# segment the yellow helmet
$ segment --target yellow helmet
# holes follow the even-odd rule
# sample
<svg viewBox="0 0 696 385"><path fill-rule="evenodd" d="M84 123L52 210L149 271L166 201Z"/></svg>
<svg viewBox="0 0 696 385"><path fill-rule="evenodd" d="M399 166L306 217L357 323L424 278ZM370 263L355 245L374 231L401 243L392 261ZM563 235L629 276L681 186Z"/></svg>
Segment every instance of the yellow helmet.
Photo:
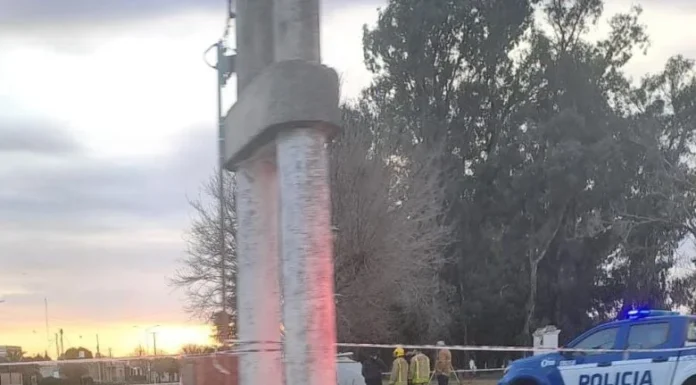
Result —
<svg viewBox="0 0 696 385"><path fill-rule="evenodd" d="M405 353L403 347L402 347L399 345L394 349L393 354L394 357L403 357Z"/></svg>

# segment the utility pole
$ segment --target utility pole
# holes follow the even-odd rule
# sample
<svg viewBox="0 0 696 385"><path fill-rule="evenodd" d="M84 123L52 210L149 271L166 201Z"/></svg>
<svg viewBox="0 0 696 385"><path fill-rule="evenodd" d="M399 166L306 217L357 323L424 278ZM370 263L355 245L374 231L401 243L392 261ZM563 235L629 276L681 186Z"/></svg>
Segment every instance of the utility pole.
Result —
<svg viewBox="0 0 696 385"><path fill-rule="evenodd" d="M220 263L221 285L221 308L223 313L222 318L223 322L227 320L227 293L226 270L225 260L226 254L225 209L225 198L224 179L225 175L224 164L224 131L222 105L222 89L225 83L223 66L224 58L224 45L222 39L216 44L217 62L217 111L218 117L217 121L218 125L218 179L219 213ZM223 326L223 332L228 328ZM222 325L226 325L230 322L226 322Z"/></svg>
<svg viewBox="0 0 696 385"><path fill-rule="evenodd" d="M59 344L58 333L55 333L55 337L56 355L56 360L59 360L60 358L60 349Z"/></svg>
<svg viewBox="0 0 696 385"><path fill-rule="evenodd" d="M229 31L229 21L237 17L232 9L232 0L227 0L227 24L222 38L210 47L206 52L215 47L217 63L209 66L217 70L217 106L218 144L218 183L217 190L219 211L218 216L218 225L219 251L220 259L219 263L221 295L220 299L221 307L221 313L214 318L214 322L221 332L223 347L229 335L230 316L228 312L228 304L227 297L228 289L226 259L227 255L226 234L226 222L225 177L224 157L225 142L222 91L234 70L236 55L226 53L225 41Z"/></svg>
<svg viewBox="0 0 696 385"><path fill-rule="evenodd" d="M99 341L99 337L97 333L96 335L96 356L97 358L101 358L100 348ZM102 362L97 362L98 370L98 377L100 384L102 381Z"/></svg>
<svg viewBox="0 0 696 385"><path fill-rule="evenodd" d="M50 341L49 332L48 310L48 304L46 296L44 299L45 311L45 325L46 339L47 345Z"/></svg>
<svg viewBox="0 0 696 385"><path fill-rule="evenodd" d="M336 383L336 343L330 192L326 143L329 135L340 128L338 77L334 71L320 64L319 37L319 0L238 0L237 49L238 99L225 118L225 145L226 167L237 171L238 259L237 285L239 334L241 340L252 345L250 353L240 356L240 385L250 385L259 381L291 385L322 385ZM285 327L284 360L284 375L277 369L283 366L278 350L280 338L279 328L280 282L284 296L282 319Z"/></svg>
<svg viewBox="0 0 696 385"><path fill-rule="evenodd" d="M63 337L64 333L62 327L59 331L60 335L60 349L61 355L64 355L64 344Z"/></svg>
<svg viewBox="0 0 696 385"><path fill-rule="evenodd" d="M217 61L216 60L217 80L217 95L218 151L218 184L219 206L220 269L221 281L221 308L222 314L219 320L222 333L222 346L226 345L226 340L229 339L229 327L230 321L227 306L227 279L226 258L227 254L226 239L226 205L224 181L225 181L225 170L224 165L225 159L224 152L225 146L224 123L224 119L222 103L222 91L233 70L235 55L226 55L225 50L224 40L219 40L216 45ZM228 4L228 17L233 18L234 14L231 10L231 1Z"/></svg>
<svg viewBox="0 0 696 385"><path fill-rule="evenodd" d="M158 332L152 332L153 342L153 355L156 356L157 356L157 352L156 337L156 333Z"/></svg>

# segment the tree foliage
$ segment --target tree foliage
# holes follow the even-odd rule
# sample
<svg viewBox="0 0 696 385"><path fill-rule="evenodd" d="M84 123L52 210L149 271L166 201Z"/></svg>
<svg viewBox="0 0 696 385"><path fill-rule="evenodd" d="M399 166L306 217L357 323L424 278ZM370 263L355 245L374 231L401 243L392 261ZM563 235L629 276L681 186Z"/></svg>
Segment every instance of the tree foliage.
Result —
<svg viewBox="0 0 696 385"><path fill-rule="evenodd" d="M224 262L227 309L235 309L236 299L235 293L236 271L236 235L235 188L234 177L227 172L223 173L223 182L224 196L220 198L219 183L219 175L217 171L202 188L199 196L189 201L194 213L193 221L187 234L187 246L186 254L174 276L170 278L170 285L184 290L186 301L185 309L193 316L212 322L222 307L222 267ZM220 210L221 201L223 206L225 249L221 251Z"/></svg>
<svg viewBox="0 0 696 385"><path fill-rule="evenodd" d="M143 344L139 344L130 354L129 356L132 357L136 357L147 356L148 354L147 350L141 345Z"/></svg>
<svg viewBox="0 0 696 385"><path fill-rule="evenodd" d="M496 344L528 341L531 330L546 323L558 324L566 338L626 307L638 305L669 306L693 304L694 278L672 276L676 250L692 229L694 215L692 153L696 95L692 62L682 57L670 58L663 73L647 76L637 85L624 75L624 67L634 54L647 48L648 37L637 6L608 19L609 33L595 42L587 37L603 16L602 0L532 0L441 1L436 7L423 0L392 0L380 13L376 27L364 31L365 60L376 79L361 100L389 132L407 133L418 147L425 147L433 156L441 158L447 174L445 209L456 234L447 253L451 264L442 274L455 289L448 299L455 321L450 325L451 337L461 342ZM442 151L432 145L444 140L448 147Z"/></svg>
<svg viewBox="0 0 696 385"><path fill-rule="evenodd" d="M63 363L59 365L59 369L61 376L65 378L68 384L82 384L82 377L87 376L89 373L88 367L83 363ZM71 360L90 359L95 358L90 350L83 347L74 348L74 347L66 350L61 359L69 361Z"/></svg>
<svg viewBox="0 0 696 385"><path fill-rule="evenodd" d="M75 348L74 347L66 350L63 355L62 358L65 360L89 359L95 358L90 350L83 347L79 347Z"/></svg>
<svg viewBox="0 0 696 385"><path fill-rule="evenodd" d="M152 371L157 373L162 376L165 373L179 373L180 365L179 367L179 362L176 358L170 357L166 357L162 358L157 358L152 361Z"/></svg>
<svg viewBox="0 0 696 385"><path fill-rule="evenodd" d="M444 192L441 188L442 174L437 161L413 147L401 146L399 153L394 153L392 144L400 138L383 136L377 141L375 135L378 123L368 111L344 108L344 130L329 146L330 154L333 219L338 231L335 241L335 288L337 299L338 339L349 341L391 341L408 334L413 341L433 338L445 330L449 314L444 308L444 289L439 274L444 265L443 252L451 236L449 227L442 225Z"/></svg>
<svg viewBox="0 0 696 385"><path fill-rule="evenodd" d="M211 346L192 344L187 344L181 347L181 353L188 355L193 355L213 353L216 351L215 347Z"/></svg>

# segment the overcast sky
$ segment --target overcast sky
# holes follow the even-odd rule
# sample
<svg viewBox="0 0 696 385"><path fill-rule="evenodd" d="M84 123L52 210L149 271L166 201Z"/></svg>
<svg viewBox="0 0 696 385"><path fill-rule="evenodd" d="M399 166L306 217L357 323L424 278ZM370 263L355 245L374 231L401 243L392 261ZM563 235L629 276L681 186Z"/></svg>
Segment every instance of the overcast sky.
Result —
<svg viewBox="0 0 696 385"><path fill-rule="evenodd" d="M185 249L183 237L192 213L186 201L212 173L216 157L215 94L215 73L202 62L202 53L222 32L225 4L224 0L0 0L0 301L0 343L22 343L32 352L46 347L43 298L48 297L50 334L63 327L70 344L94 345L94 334L100 333L103 347L113 347L116 353L126 353L143 338L143 327L160 324L172 340L204 336L207 331L182 312L182 296L166 285ZM375 21L380 0L323 0L323 61L340 71L344 98L353 96L371 80L362 65L361 27ZM635 59L628 68L633 75L659 70L669 56L680 52L696 58L696 2L686 0L642 1L653 42L649 55ZM629 9L630 1L614 0L606 8L609 13Z"/></svg>

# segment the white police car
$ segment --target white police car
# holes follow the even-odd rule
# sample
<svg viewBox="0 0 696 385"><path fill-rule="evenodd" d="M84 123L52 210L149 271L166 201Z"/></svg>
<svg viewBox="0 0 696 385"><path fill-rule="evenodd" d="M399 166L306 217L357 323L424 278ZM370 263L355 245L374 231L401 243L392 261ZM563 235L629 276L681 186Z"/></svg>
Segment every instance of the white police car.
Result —
<svg viewBox="0 0 696 385"><path fill-rule="evenodd" d="M597 352L554 352L518 360L511 363L498 385L696 385L696 316L679 315L675 312L659 310L631 310L624 319L610 322L600 325L584 333L567 345L567 349L597 350Z"/></svg>

